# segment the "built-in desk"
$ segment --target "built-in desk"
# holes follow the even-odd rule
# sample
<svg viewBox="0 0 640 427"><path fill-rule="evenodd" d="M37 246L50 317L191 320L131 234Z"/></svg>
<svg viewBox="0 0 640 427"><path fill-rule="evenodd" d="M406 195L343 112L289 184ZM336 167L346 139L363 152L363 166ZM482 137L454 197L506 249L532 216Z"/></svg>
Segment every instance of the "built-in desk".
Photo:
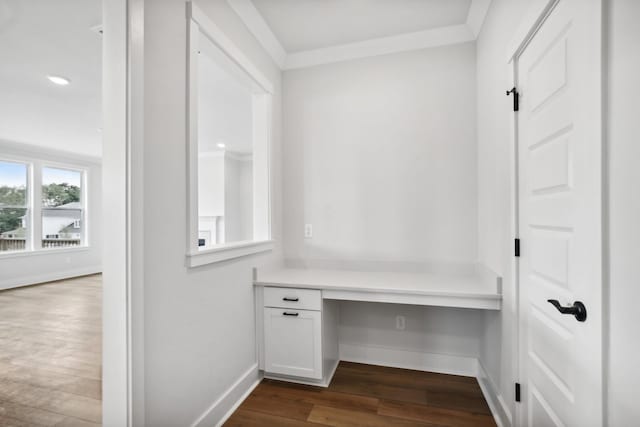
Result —
<svg viewBox="0 0 640 427"><path fill-rule="evenodd" d="M338 301L354 301L491 310L500 310L502 301L502 282L500 277L481 267L462 272L446 273L382 272L364 272L343 270L293 269L287 268L255 272L254 283L256 290L256 307L258 335L259 364L267 377L297 382L327 386L340 359L338 347Z"/></svg>
<svg viewBox="0 0 640 427"><path fill-rule="evenodd" d="M488 271L484 271L479 268L472 272L438 273L374 272L363 272L339 270L305 269L281 269L264 272L259 271L254 282L256 286L265 286L313 289L322 290L322 299L360 301L435 306L500 310L502 298L502 286L500 277Z"/></svg>

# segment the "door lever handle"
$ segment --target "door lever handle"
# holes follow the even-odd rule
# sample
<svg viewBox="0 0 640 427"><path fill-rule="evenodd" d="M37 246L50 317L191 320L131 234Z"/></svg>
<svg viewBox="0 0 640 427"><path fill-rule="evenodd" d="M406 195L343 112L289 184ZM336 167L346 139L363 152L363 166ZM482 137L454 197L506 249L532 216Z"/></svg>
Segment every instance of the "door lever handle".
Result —
<svg viewBox="0 0 640 427"><path fill-rule="evenodd" d="M585 305L579 301L575 301L571 307L565 307L561 305L558 301L553 299L546 300L553 305L560 313L573 315L580 322L584 322L587 317L587 311Z"/></svg>

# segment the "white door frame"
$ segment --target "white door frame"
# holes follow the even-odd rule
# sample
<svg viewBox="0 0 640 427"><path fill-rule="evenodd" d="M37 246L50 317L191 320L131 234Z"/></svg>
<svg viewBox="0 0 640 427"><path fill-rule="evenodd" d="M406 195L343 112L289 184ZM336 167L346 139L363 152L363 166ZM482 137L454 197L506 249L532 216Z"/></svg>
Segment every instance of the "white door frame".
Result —
<svg viewBox="0 0 640 427"><path fill-rule="evenodd" d="M506 56L507 61L508 89L518 86L518 64L516 60L521 54L560 0L532 0L532 3L520 23L507 47ZM511 235L515 239L520 238L519 209L519 162L518 139L518 114L510 111L510 156L511 160L510 175L510 193L512 198L511 209ZM513 255L511 265L512 284L514 282L513 305L517 323L514 335L514 358L512 362L515 375L514 384L520 381L521 375L520 361L521 357L520 328L520 293L519 258ZM522 406L515 402L515 409L513 418L516 426L522 425L525 416L522 412Z"/></svg>
<svg viewBox="0 0 640 427"><path fill-rule="evenodd" d="M143 12L144 0L103 0L103 201L104 217L109 219L103 251L103 351L102 355L103 373L103 426L108 427L126 427L144 424L144 391L142 353L143 334L142 325L142 246L142 174L143 84Z"/></svg>
<svg viewBox="0 0 640 427"><path fill-rule="evenodd" d="M515 60L523 51L553 8L559 0L535 0L523 18L507 48L507 63L508 87L504 90L508 90L514 87L518 88L518 64ZM518 113L511 111L510 116L510 193L512 202L510 215L511 221L511 235L513 239L519 239L520 235L519 212L519 160L518 137ZM513 384L520 382L520 294L519 259L513 254L511 260L511 279L514 286L514 290L511 303L514 310L516 321L514 336L512 367L515 376ZM514 411L512 415L513 425L521 425L522 417L521 408L515 400L515 396L512 396L514 404Z"/></svg>

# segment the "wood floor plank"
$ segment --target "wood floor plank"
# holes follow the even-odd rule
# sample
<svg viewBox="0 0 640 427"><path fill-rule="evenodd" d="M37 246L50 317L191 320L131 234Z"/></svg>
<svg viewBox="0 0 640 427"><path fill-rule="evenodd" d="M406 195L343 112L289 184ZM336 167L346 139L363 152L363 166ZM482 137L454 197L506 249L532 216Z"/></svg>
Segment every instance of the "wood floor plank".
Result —
<svg viewBox="0 0 640 427"><path fill-rule="evenodd" d="M224 425L228 427L309 427L313 426L318 427L318 425L309 422L282 417L275 416L258 412L248 411L249 410L240 409L234 413Z"/></svg>
<svg viewBox="0 0 640 427"><path fill-rule="evenodd" d="M298 420L306 420L314 405L304 402L296 401L283 397L268 395L256 394L252 394L241 404L241 409L277 416Z"/></svg>
<svg viewBox="0 0 640 427"><path fill-rule="evenodd" d="M101 276L97 275L13 289L0 292L0 410L0 426L11 425L21 426L26 425L53 427L81 427L98 426L101 420L102 333Z"/></svg>
<svg viewBox="0 0 640 427"><path fill-rule="evenodd" d="M65 416L55 413L7 401L0 401L0 418L4 417L7 418L19 420L28 423L47 427L54 426L64 420Z"/></svg>
<svg viewBox="0 0 640 427"><path fill-rule="evenodd" d="M450 427L495 427L496 423L491 415L448 409L426 405L420 405L405 403L394 401L381 401L378 411L380 415L411 420L430 422L439 425Z"/></svg>
<svg viewBox="0 0 640 427"><path fill-rule="evenodd" d="M418 427L423 426L437 427L437 425L424 422L413 421L367 413L320 406L314 406L309 416L308 421L326 426L345 427L391 427L395 426L410 427Z"/></svg>
<svg viewBox="0 0 640 427"><path fill-rule="evenodd" d="M495 427L495 423L475 378L440 374L392 368L341 362L328 389L273 380L263 380L253 391L245 403L233 414L225 425L230 426L259 426L316 425L349 427L354 426L431 426L454 427Z"/></svg>
<svg viewBox="0 0 640 427"><path fill-rule="evenodd" d="M4 416L0 415L0 426L5 427L40 427L25 421L6 416Z"/></svg>
<svg viewBox="0 0 640 427"><path fill-rule="evenodd" d="M343 393L350 394L373 397L381 399L396 400L406 402L423 404L427 403L427 391L415 388L407 388L399 386L393 386L377 383L372 380L362 381L348 375L336 375L331 384L331 390Z"/></svg>
<svg viewBox="0 0 640 427"><path fill-rule="evenodd" d="M284 399L316 405L353 410L363 412L377 413L379 401L377 398L341 393L321 388L309 386L291 387L287 383L271 380L265 380L255 391L255 395L260 395L271 396L277 399Z"/></svg>
<svg viewBox="0 0 640 427"><path fill-rule="evenodd" d="M61 421L53 427L99 427L101 424L94 423L79 419L71 417L66 417Z"/></svg>

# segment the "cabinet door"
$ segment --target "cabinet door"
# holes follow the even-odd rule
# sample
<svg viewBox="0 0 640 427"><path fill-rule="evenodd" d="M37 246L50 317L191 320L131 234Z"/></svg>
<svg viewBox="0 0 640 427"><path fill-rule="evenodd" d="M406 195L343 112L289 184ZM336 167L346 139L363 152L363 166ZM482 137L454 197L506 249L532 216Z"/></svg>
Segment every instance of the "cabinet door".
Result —
<svg viewBox="0 0 640 427"><path fill-rule="evenodd" d="M317 311L285 309L281 308L264 308L265 351L265 372L314 379L322 379L322 351L321 312Z"/></svg>

